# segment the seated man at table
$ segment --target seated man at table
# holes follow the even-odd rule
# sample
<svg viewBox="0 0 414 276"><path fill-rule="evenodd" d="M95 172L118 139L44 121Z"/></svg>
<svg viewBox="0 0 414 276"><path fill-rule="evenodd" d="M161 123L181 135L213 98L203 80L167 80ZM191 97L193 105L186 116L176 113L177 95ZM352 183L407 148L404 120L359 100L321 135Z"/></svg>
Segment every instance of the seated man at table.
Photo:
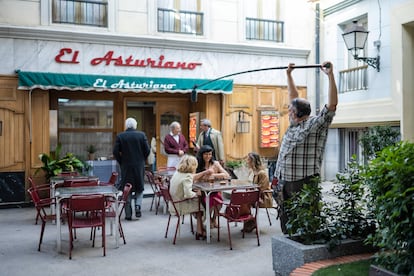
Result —
<svg viewBox="0 0 414 276"><path fill-rule="evenodd" d="M201 191L193 191L192 187L193 183L193 175L197 167L197 160L195 157L188 155L184 155L180 161L177 170L172 177L170 181L170 194L174 201L178 201L186 199L193 198L191 200L182 202L176 204L177 211L182 215L187 214L191 214L195 213L197 220L197 228L196 239L198 240L207 238L204 230L202 221L203 211L200 205L200 201ZM174 211L174 208L169 207L170 212Z"/></svg>

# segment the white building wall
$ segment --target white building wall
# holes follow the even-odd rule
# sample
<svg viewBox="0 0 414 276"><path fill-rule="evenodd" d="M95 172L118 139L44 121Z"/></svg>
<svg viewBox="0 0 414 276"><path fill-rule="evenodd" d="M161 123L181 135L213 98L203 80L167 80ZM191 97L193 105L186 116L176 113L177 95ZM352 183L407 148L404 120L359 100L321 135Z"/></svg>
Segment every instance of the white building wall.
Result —
<svg viewBox="0 0 414 276"><path fill-rule="evenodd" d="M394 121L400 121L401 117L401 95L395 94L391 82L391 56L392 52L402 50L392 47L390 15L393 8L404 3L407 4L414 1L395 0L397 1L385 0L364 0L356 4L334 13L325 17L323 25L324 32L323 39L323 48L322 55L327 59L333 60L336 65L336 71L346 70L344 58L347 50L342 37L343 30L339 26L358 18L367 15L368 19L368 31L370 31L367 42L368 57L375 57L377 53L374 41L381 40L380 55L380 72L369 66L368 73L368 81L369 89L361 91L349 92L339 95L339 103L337 113L334 121L334 125L370 123L380 123ZM322 1L323 8L327 8L332 1ZM327 83L324 84L326 89Z"/></svg>

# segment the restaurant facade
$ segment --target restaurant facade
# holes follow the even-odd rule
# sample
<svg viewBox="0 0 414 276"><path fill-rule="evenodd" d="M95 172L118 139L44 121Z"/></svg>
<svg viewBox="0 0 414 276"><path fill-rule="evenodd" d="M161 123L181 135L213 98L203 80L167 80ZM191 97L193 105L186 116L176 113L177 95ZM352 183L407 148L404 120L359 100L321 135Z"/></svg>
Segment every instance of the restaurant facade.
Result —
<svg viewBox="0 0 414 276"><path fill-rule="evenodd" d="M306 64L309 50L246 46L242 47L234 44L221 45L214 43L201 44L162 39L129 37L115 35L74 33L70 31L40 30L35 28L0 26L0 44L4 46L0 54L3 63L0 74L0 150L1 154L0 169L5 186L13 186L13 197L3 196L3 203L24 201L28 176L34 176L38 183L45 181L42 175L36 173L42 165L38 154L53 152L58 144L62 144L62 153L71 152L82 159L87 160L87 146L94 145L97 149L94 162L111 160L113 143L117 133L124 131L124 122L127 117L135 117L138 122L138 129L145 132L149 141L155 136L157 143L157 167L166 166L166 160L162 145L163 137L169 132L168 125L173 121L180 121L183 133L190 141L190 117L210 119L214 128L222 132L225 145L226 160L243 160L249 151L257 151L267 160L275 160L280 140L287 125L287 93L284 70L241 74L231 78L220 78L226 75L253 69L285 65L289 62ZM306 73L298 77L298 84L306 82ZM300 86L300 94L306 97L306 86ZM198 124L195 129L197 136L199 129ZM19 183L17 187L12 183Z"/></svg>

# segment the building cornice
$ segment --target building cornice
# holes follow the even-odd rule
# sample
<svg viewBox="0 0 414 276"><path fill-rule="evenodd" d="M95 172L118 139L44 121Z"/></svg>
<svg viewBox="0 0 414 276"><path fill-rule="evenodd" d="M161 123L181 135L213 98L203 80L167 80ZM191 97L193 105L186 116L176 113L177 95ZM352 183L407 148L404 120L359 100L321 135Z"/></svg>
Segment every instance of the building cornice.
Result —
<svg viewBox="0 0 414 276"><path fill-rule="evenodd" d="M61 30L32 27L0 26L0 37L5 38L35 40L39 40L67 42L90 43L121 46L136 47L152 47L177 50L186 50L193 51L229 53L274 56L283 56L299 58L307 58L310 52L310 49L305 49L277 46L252 45L239 43L221 43L196 40L173 39L164 37L132 36L116 34L102 33L93 33L79 32L68 30Z"/></svg>
<svg viewBox="0 0 414 276"><path fill-rule="evenodd" d="M323 9L323 16L325 17L331 15L348 7L356 4L359 2L363 1L361 0L347 0L340 2L327 8Z"/></svg>

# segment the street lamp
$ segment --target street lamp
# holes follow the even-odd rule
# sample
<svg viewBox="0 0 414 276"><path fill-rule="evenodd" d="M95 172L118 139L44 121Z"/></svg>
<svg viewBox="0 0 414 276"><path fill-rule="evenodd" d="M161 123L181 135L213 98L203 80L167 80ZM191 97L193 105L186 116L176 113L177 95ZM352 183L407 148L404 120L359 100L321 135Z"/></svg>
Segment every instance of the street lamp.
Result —
<svg viewBox="0 0 414 276"><path fill-rule="evenodd" d="M367 40L368 35L369 31L366 31L364 27L357 24L357 21L353 21L353 23L350 27L346 29L342 35L347 48L353 55L354 59L363 61L374 68L379 72L380 70L380 58L379 53L376 58L368 57L358 57L358 51L365 48L365 44ZM377 48L377 52L379 52L380 43L379 39L373 43Z"/></svg>

